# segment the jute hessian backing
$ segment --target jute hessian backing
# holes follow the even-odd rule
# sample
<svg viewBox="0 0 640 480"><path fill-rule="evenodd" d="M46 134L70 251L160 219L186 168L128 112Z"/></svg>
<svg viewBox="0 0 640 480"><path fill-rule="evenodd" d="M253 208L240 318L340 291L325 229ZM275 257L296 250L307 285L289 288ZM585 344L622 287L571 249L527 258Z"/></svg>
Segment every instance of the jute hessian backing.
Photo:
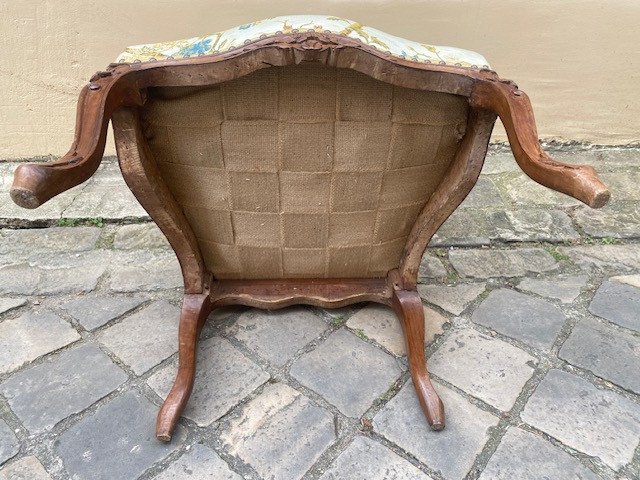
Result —
<svg viewBox="0 0 640 480"><path fill-rule="evenodd" d="M469 105L464 97L395 87L354 71L315 64L303 64L295 66L267 68L236 80L207 88L182 87L153 89L142 116L149 143L166 182L192 226L208 269L218 278L381 277L398 265L406 238L419 212L443 177L465 132Z"/></svg>

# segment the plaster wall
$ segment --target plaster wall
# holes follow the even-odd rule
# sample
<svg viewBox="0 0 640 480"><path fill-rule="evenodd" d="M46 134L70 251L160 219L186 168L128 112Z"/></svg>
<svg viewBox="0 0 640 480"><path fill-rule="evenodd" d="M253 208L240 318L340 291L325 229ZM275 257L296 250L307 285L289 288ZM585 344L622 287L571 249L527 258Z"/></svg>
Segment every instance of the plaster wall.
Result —
<svg viewBox="0 0 640 480"><path fill-rule="evenodd" d="M0 47L4 55L0 67L0 159L64 154L72 141L76 98L81 87L92 74L112 61L125 46L206 34L265 17L303 13L329 14L349 18L399 36L427 43L456 46L482 52L502 77L514 79L532 98L541 138L604 144L627 144L640 141L640 2L636 0L468 0L335 1L251 0L241 2L229 0L111 0L107 2L89 2L78 0L6 0L0 3ZM497 128L494 140L505 140L503 130ZM110 141L107 153L114 153Z"/></svg>

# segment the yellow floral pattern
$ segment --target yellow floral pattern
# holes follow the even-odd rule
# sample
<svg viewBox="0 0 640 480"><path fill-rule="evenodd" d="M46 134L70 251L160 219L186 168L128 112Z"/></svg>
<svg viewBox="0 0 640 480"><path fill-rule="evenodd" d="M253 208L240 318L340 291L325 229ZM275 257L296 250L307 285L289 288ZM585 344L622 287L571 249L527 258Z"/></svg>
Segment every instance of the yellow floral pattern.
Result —
<svg viewBox="0 0 640 480"><path fill-rule="evenodd" d="M332 16L301 15L295 16L275 17L246 24L222 32L182 40L132 46L127 48L118 58L117 62L130 63L163 60L180 59L227 52L262 39L282 33L287 34L306 31L327 32L357 40L368 46L397 57L421 63L432 63L471 68L490 68L485 58L478 53L458 48L428 45L403 39L353 21Z"/></svg>

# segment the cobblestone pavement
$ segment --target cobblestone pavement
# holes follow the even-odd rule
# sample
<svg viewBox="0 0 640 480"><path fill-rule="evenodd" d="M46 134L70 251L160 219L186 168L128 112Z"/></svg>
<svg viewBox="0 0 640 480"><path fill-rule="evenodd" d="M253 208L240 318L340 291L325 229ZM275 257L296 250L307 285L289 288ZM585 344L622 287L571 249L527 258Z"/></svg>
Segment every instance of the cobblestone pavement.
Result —
<svg viewBox="0 0 640 480"><path fill-rule="evenodd" d="M594 213L566 197L545 191L520 174L510 154L493 151L479 183L462 208L441 229L424 258L419 289L427 316L429 366L447 409L447 428L439 433L428 431L409 377L400 327L389 309L361 304L333 311L298 306L269 314L246 308L223 309L212 314L202 334L195 390L171 444L159 444L153 437L155 415L176 371L177 326L181 281L178 265L165 241L125 189L113 161L105 162L98 176L35 212L16 209L5 196L14 164L0 164L4 202L0 202L0 372L0 479L320 479L640 479L640 151L624 149L557 152L559 160L593 162L613 191L612 205Z"/></svg>

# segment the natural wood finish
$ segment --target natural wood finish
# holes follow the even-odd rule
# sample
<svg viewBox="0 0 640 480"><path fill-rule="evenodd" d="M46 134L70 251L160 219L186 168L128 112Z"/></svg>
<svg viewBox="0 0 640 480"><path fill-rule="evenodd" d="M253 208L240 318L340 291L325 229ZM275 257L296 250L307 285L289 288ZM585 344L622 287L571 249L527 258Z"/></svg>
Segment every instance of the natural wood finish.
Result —
<svg viewBox="0 0 640 480"><path fill-rule="evenodd" d="M593 167L586 165L569 165L554 161L540 148L533 112L528 96L511 82L501 82L495 81L480 81L474 87L470 100L472 106L491 110L499 115L505 128L515 159L522 170L535 181L554 190L567 194L594 208L600 208L608 202L610 194L606 186L599 180Z"/></svg>
<svg viewBox="0 0 640 480"><path fill-rule="evenodd" d="M415 289L420 262L426 248L432 237L444 222L462 202L474 186L479 176L483 165L496 116L493 112L478 110L472 108L469 115L467 129L458 151L447 173L434 193L426 204L416 221L408 237L399 269L404 288Z"/></svg>
<svg viewBox="0 0 640 480"><path fill-rule="evenodd" d="M107 129L112 113L122 106L141 106L144 102L144 92L125 81L120 81L124 72L128 70L120 68L111 72L99 72L81 91L77 106L76 124L74 141L70 149L60 160L50 163L29 163L20 165L15 171L13 184L9 194L15 203L25 208L36 208L55 196L89 179L97 169L101 162L105 146Z"/></svg>
<svg viewBox="0 0 640 480"><path fill-rule="evenodd" d="M444 405L433 387L428 373L425 355L425 323L424 310L421 299L415 290L407 290L396 288L393 292L393 307L402 324L406 342L409 365L411 375L421 407L431 428L436 431L442 430L445 426L445 420Z"/></svg>
<svg viewBox="0 0 640 480"><path fill-rule="evenodd" d="M208 315L212 309L208 295L204 294L188 294L184 296L179 327L178 371L175 381L158 414L156 426L156 435L158 439L166 442L170 441L174 429L191 393L194 384L198 337Z"/></svg>
<svg viewBox="0 0 640 480"><path fill-rule="evenodd" d="M265 309L276 309L298 304L312 305L324 308L338 308L348 305L361 302L375 302L390 305L391 290L386 279L382 278L364 279L288 279L275 281L271 280L226 280L214 281L211 286L210 296L212 304L216 307L228 305L242 305Z"/></svg>
<svg viewBox="0 0 640 480"><path fill-rule="evenodd" d="M124 178L134 194L166 236L180 261L185 284L185 293L179 329L179 366L176 380L158 415L157 437L165 442L169 440L193 387L198 336L208 314L213 307L237 304L272 309L300 303L332 308L368 300L392 306L403 324L412 379L427 420L434 430L444 429L444 408L430 381L425 358L423 306L416 290L416 279L421 258L433 234L465 198L477 180L485 157L491 131L497 115L502 119L517 163L535 181L572 196L596 208L606 203L610 195L591 167L564 165L550 159L539 146L529 98L511 82L500 80L493 71L420 63L392 57L353 39L318 32L301 32L288 35L276 35L226 53L186 59L134 64L111 64L107 72L98 72L83 90L79 98L75 140L70 150L61 160L48 164L25 164L16 169L11 195L16 203L27 208L35 208L54 196L88 179L97 169L103 154L108 122L113 119L118 155ZM349 68L396 86L460 95L468 98L471 107L465 136L445 176L418 217L407 240L400 265L384 278L358 279L217 280L206 270L192 229L164 182L142 132L138 109L145 101L147 88L173 86L206 86L236 79L259 69L298 64L302 62L316 62L330 67Z"/></svg>
<svg viewBox="0 0 640 480"><path fill-rule="evenodd" d="M143 207L165 235L176 254L180 264L186 293L202 293L206 276L204 264L196 239L188 222L164 181L142 132L138 111L127 108L122 108L113 114L112 120L119 163L125 181Z"/></svg>

